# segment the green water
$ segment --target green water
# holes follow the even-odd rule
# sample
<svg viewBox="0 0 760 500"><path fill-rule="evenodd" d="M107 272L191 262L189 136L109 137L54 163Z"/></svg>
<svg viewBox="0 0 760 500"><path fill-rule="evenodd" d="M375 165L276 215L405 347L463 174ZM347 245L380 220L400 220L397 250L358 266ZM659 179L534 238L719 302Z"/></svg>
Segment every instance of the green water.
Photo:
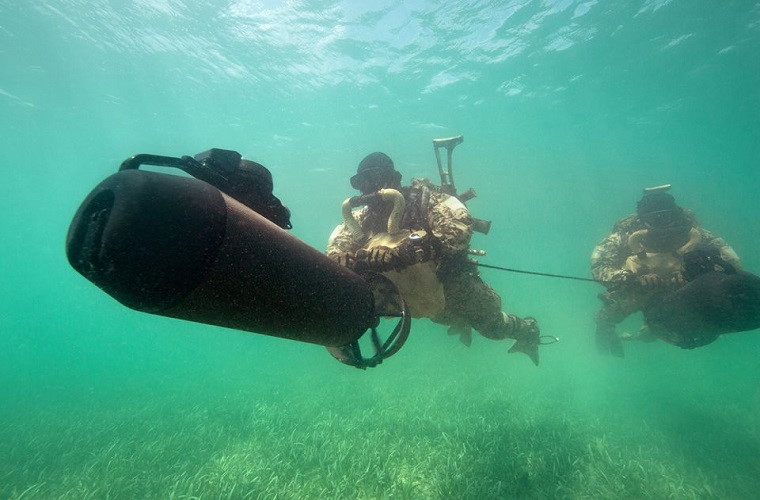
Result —
<svg viewBox="0 0 760 500"><path fill-rule="evenodd" d="M760 272L757 229L760 143L760 4L755 1L659 0L463 2L409 1L279 1L95 0L47 1L0 0L0 134L2 138L0 343L0 498L752 498L760 488L760 336L755 332L728 335L703 348L688 352L662 343L628 345L625 360L598 357L592 336L596 285L487 270L482 275L502 294L506 311L537 317L545 333L561 337L561 343L543 348L538 369L524 356L507 354L508 343L476 338L469 349L427 321L416 322L408 345L380 367L364 372L338 364L320 347L138 313L121 306L70 268L63 252L68 223L85 195L129 156L142 152L180 156L215 147L234 149L272 169L276 193L293 211L294 235L321 250L340 216L340 202L352 193L348 180L362 156L378 149L391 155L406 178L436 175L431 138L465 134L454 158L459 189L474 186L473 214L494 221L490 235L475 237L474 247L488 250L487 264L588 277L589 253L617 219L633 210L642 187L672 182L676 199L735 247L748 271Z"/></svg>

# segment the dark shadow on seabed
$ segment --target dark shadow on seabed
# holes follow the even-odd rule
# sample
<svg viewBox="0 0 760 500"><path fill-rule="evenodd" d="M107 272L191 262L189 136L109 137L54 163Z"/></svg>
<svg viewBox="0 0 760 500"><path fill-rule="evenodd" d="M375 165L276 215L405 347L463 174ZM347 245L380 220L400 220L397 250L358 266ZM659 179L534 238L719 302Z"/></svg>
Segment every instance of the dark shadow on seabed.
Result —
<svg viewBox="0 0 760 500"><path fill-rule="evenodd" d="M655 399L650 403L648 423L653 429L657 429L668 442L669 447L680 452L694 467L722 474L726 477L740 477L755 482L755 491L760 491L760 479L756 478L760 467L760 429L755 422L756 414L748 415L747 409L740 409L736 406L710 405L705 400L695 401L682 394L669 394Z"/></svg>

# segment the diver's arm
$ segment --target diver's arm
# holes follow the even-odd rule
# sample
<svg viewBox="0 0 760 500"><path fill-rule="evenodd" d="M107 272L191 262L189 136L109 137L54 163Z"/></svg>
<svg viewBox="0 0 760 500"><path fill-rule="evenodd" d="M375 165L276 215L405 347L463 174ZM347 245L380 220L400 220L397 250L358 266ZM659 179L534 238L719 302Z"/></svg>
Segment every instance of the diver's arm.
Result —
<svg viewBox="0 0 760 500"><path fill-rule="evenodd" d="M466 251L469 246L473 231L473 220L464 204L454 197L441 193L435 193L431 192L429 209L428 214L430 227L432 235L438 244L436 250L444 258Z"/></svg>
<svg viewBox="0 0 760 500"><path fill-rule="evenodd" d="M733 248L729 245L721 238L716 236L709 231L699 228L699 230L701 237L701 241L718 249L720 253L721 258L731 265L736 269L741 269L740 258Z"/></svg>
<svg viewBox="0 0 760 500"><path fill-rule="evenodd" d="M623 280L631 274L624 266L626 258L631 255L626 243L627 239L621 232L613 232L604 239L594 248L591 258L591 271L593 278L601 282L610 283Z"/></svg>
<svg viewBox="0 0 760 500"><path fill-rule="evenodd" d="M331 258L335 258L340 255L349 254L354 254L361 246L361 241L343 224L339 224L334 230L329 238L325 255Z"/></svg>

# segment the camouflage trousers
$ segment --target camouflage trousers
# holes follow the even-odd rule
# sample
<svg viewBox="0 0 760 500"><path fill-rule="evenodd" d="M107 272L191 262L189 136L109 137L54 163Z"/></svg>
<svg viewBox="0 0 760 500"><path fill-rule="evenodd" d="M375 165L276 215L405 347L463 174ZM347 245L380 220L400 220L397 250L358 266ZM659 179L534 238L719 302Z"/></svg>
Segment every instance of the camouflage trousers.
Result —
<svg viewBox="0 0 760 500"><path fill-rule="evenodd" d="M653 293L645 290L618 289L616 290L609 290L600 294L599 297L604 303L596 315L597 333L610 333L614 332L615 326L622 321L635 312L642 311L653 297Z"/></svg>
<svg viewBox="0 0 760 500"><path fill-rule="evenodd" d="M482 280L475 265L464 259L447 267L446 272L440 274L439 278L443 284L445 300L445 306L443 312L430 319L434 322L462 329L471 327L487 338L498 340L506 338L514 338L514 333L519 327L520 320L516 316L504 314L501 309L502 303L500 296L486 282Z"/></svg>
<svg viewBox="0 0 760 500"><path fill-rule="evenodd" d="M624 351L622 343L616 331L616 325L635 312L642 311L651 299L651 294L645 290L637 289L622 289L618 288L598 294L603 303L596 315L596 323L595 342L599 352L620 357L624 357Z"/></svg>

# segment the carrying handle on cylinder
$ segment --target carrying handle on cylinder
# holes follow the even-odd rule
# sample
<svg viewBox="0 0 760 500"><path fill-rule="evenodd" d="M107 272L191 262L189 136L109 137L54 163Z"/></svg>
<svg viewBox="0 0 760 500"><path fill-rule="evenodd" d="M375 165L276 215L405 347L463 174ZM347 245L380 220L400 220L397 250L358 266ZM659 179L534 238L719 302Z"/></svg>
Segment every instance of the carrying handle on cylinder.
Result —
<svg viewBox="0 0 760 500"><path fill-rule="evenodd" d="M273 186L271 172L264 166L252 161L242 159L242 155L236 151L214 148L193 156L172 157L150 154L137 154L122 162L118 171L139 169L141 165L147 165L177 168L200 180L210 184L268 219L283 229L291 229L290 211L272 192Z"/></svg>
<svg viewBox="0 0 760 500"><path fill-rule="evenodd" d="M221 182L227 183L231 180L222 174L217 170L215 170L189 156L173 157L151 154L139 154L133 156L122 162L119 168L119 171L135 169L136 171L142 165L147 165L178 168L195 177L215 185ZM239 162L242 156L235 152L229 152L237 154L237 161Z"/></svg>

